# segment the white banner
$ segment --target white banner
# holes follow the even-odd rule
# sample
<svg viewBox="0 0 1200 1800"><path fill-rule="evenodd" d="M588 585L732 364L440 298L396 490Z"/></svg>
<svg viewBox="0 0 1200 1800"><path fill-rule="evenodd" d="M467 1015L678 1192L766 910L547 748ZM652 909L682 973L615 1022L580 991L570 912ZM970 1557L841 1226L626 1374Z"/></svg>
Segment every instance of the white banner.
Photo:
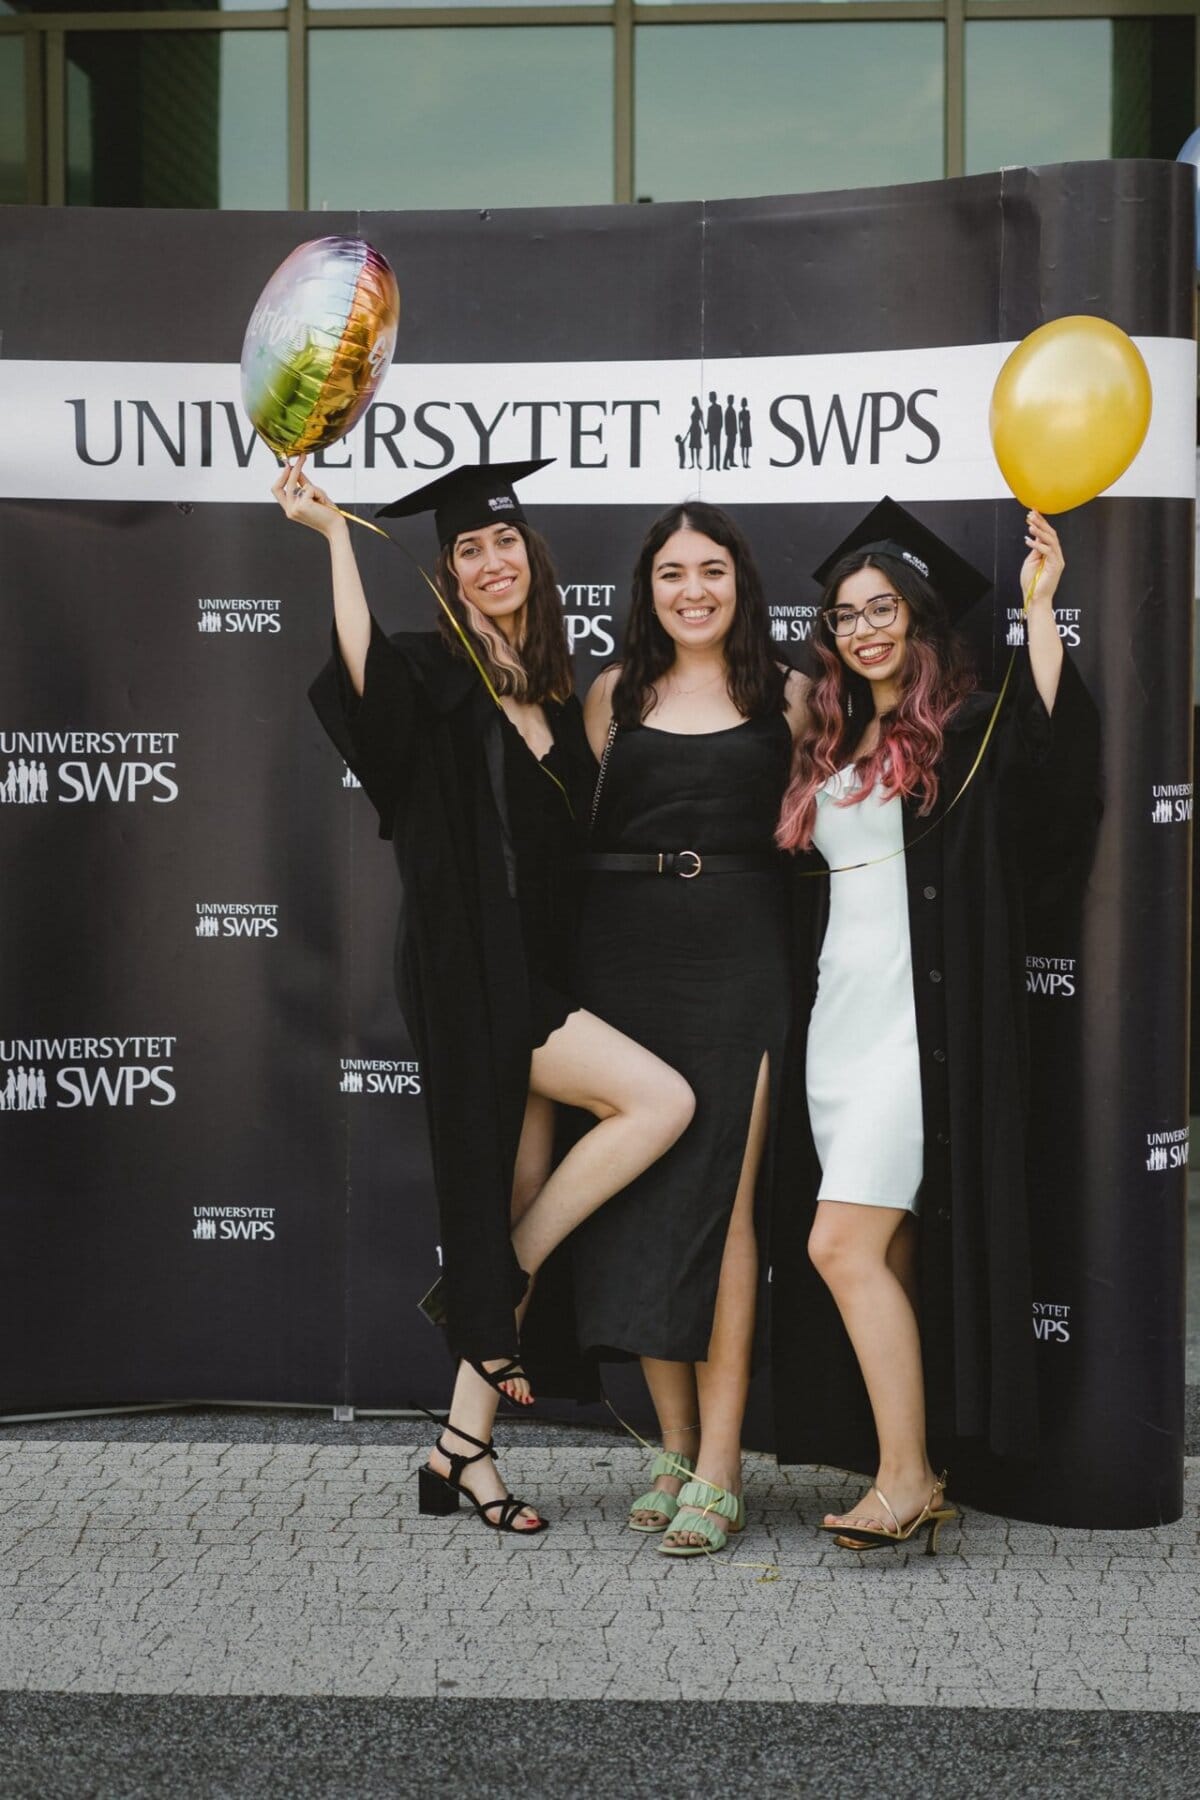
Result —
<svg viewBox="0 0 1200 1800"><path fill-rule="evenodd" d="M383 505L459 462L556 459L521 488L530 505L666 505L690 495L733 506L873 501L886 491L902 502L1003 499L1007 490L993 456L988 431L989 398L1000 367L1014 345L1005 343L847 354L706 360L393 366L375 402L348 438L329 451L319 479L341 505ZM0 413L7 425L0 448L0 497L168 502L267 502L276 463L243 414L235 363L0 361ZM1191 339L1147 337L1136 340L1150 370L1155 405L1147 439L1129 470L1109 492L1120 497L1193 497L1196 347Z"/></svg>

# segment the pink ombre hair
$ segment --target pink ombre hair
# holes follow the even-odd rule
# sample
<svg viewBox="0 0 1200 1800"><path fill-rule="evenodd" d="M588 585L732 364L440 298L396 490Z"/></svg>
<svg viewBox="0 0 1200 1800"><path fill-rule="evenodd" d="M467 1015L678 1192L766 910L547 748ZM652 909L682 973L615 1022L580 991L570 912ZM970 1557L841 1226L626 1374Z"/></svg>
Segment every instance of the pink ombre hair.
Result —
<svg viewBox="0 0 1200 1800"><path fill-rule="evenodd" d="M862 568L876 568L909 605L909 622L899 701L893 711L883 716L876 750L856 764L861 784L835 804L860 805L878 784L894 794L918 801L918 814L925 817L936 803L946 724L974 683L937 591L904 560L879 551L858 551L842 559L832 571L822 602L822 610L833 604L842 581ZM808 850L812 845L819 791L829 778L845 766L871 712L871 684L844 664L822 615L814 641L818 670L808 696L808 724L796 745L791 779L784 797L775 839L786 850ZM855 698L858 724L848 716L847 701Z"/></svg>

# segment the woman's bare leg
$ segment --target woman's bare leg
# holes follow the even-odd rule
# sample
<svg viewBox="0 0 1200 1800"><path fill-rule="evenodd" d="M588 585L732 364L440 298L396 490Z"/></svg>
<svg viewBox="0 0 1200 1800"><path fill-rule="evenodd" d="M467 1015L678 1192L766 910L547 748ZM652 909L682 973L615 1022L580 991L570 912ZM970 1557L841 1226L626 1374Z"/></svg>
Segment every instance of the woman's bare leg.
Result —
<svg viewBox="0 0 1200 1800"><path fill-rule="evenodd" d="M578 1140L545 1180L513 1229L513 1246L519 1266L532 1278L555 1248L603 1202L627 1186L675 1142L691 1121L695 1098L685 1080L653 1054L585 1010L574 1011L531 1056L530 1095L593 1112L600 1122ZM531 1398L528 1381L521 1375L503 1383L506 1395L524 1404ZM530 1299L529 1292L517 1313L519 1322ZM504 1359L497 1359L487 1367L502 1368Z"/></svg>
<svg viewBox="0 0 1200 1800"><path fill-rule="evenodd" d="M809 1254L835 1299L863 1374L879 1439L880 1461L876 1485L847 1515L827 1515L825 1523L862 1524L878 1529L896 1529L875 1494L882 1489L901 1524L921 1510L936 1480L926 1450L924 1388L918 1319L910 1293L915 1287L912 1216L902 1209L822 1200L810 1237Z"/></svg>
<svg viewBox="0 0 1200 1800"><path fill-rule="evenodd" d="M546 1180L552 1161L554 1133L554 1104L540 1096L529 1095L515 1164L511 1215L515 1223L522 1218ZM499 1396L466 1362L460 1363L448 1415L461 1429L485 1444L491 1439ZM508 1492L493 1460L484 1457L466 1472L465 1485L481 1503L501 1498ZM472 1455L477 1447L456 1435L450 1426L441 1435L453 1451ZM541 1521L534 1510L527 1508L513 1520L518 1530L535 1526ZM435 1450L430 1457L430 1464L439 1474L449 1474L449 1461Z"/></svg>
<svg viewBox="0 0 1200 1800"><path fill-rule="evenodd" d="M694 1364L643 1357L641 1367L655 1409L663 1450L695 1460L699 1442L699 1412ZM631 1521L649 1528L668 1522L665 1515L652 1509L641 1509L630 1512ZM660 1476L652 1483L655 1490L676 1495L683 1483L683 1477Z"/></svg>
<svg viewBox="0 0 1200 1800"><path fill-rule="evenodd" d="M755 1190L767 1134L769 1107L769 1070L766 1055L760 1065L743 1162L725 1244L707 1359L695 1366L701 1425L697 1478L736 1494L741 1492L741 1435L750 1378L758 1271L758 1255L754 1219ZM705 1547L706 1541L688 1530L686 1508L668 1533L665 1542Z"/></svg>
<svg viewBox="0 0 1200 1800"><path fill-rule="evenodd" d="M679 1139L694 1114L694 1096L686 1081L658 1058L587 1011L575 1011L532 1055L530 1087L534 1094L592 1112L599 1122L574 1145L552 1172L516 1226L512 1240L520 1266L532 1275L570 1232L609 1198L626 1187Z"/></svg>

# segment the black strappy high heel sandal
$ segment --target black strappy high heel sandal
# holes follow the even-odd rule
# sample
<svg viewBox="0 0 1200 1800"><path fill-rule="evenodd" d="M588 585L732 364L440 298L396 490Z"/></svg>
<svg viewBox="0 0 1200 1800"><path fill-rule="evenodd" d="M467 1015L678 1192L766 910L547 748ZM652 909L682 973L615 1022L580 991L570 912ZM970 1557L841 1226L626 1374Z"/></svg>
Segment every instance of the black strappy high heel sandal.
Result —
<svg viewBox="0 0 1200 1800"><path fill-rule="evenodd" d="M548 1528L548 1521L542 1519L535 1525L517 1526L514 1520L530 1504L509 1494L487 1502L481 1502L462 1485L462 1476L467 1467L488 1457L495 1459L496 1454L493 1443L483 1443L446 1420L443 1429L477 1448L473 1455L464 1455L448 1448L440 1436L435 1447L436 1452L446 1457L450 1465L450 1475L443 1476L426 1464L418 1469L418 1510L424 1516L448 1516L457 1511L461 1498L467 1499L481 1519L490 1529L509 1532L519 1536L536 1535ZM489 1516L498 1509L496 1518Z"/></svg>

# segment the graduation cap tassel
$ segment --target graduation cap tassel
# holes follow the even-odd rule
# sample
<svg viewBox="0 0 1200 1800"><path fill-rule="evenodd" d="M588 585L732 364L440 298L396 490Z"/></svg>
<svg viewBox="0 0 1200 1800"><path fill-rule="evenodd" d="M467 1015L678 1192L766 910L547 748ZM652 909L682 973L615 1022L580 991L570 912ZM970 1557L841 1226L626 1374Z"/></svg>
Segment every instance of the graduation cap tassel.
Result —
<svg viewBox="0 0 1200 1800"><path fill-rule="evenodd" d="M339 507L334 507L341 517L350 522L372 531L393 545L407 557L431 591L474 664L486 689L497 707L501 706L500 698L482 663L459 622L435 583L417 559L406 547L377 525Z"/></svg>
<svg viewBox="0 0 1200 1800"><path fill-rule="evenodd" d="M499 710L503 711L502 702L483 664L462 626L434 581L411 551L382 528L340 507L334 507L341 517L379 535L405 555L430 590L475 667L486 690ZM560 779L540 761L537 766L561 790L571 818L575 816L567 789Z"/></svg>

